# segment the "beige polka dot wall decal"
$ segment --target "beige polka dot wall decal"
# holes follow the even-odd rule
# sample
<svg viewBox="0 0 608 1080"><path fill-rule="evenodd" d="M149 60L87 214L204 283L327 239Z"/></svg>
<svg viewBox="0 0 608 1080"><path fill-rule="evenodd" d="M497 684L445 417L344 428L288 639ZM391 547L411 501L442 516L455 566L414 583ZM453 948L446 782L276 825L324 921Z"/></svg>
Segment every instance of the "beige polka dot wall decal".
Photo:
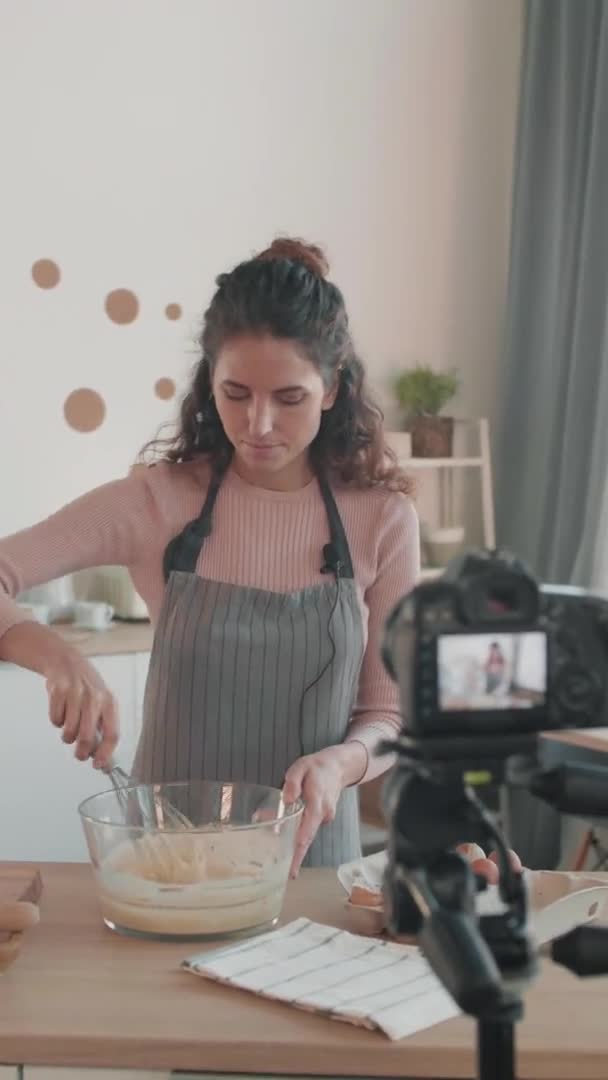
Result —
<svg viewBox="0 0 608 1080"><path fill-rule="evenodd" d="M172 321L180 319L182 314L182 309L180 305L176 303L169 303L165 308L165 312L166 318Z"/></svg>
<svg viewBox="0 0 608 1080"><path fill-rule="evenodd" d="M133 322L137 317L139 309L139 302L136 295L130 290L123 288L112 290L106 297L105 302L105 309L106 313L111 320L117 324L124 325Z"/></svg>
<svg viewBox="0 0 608 1080"><path fill-rule="evenodd" d="M157 380L154 387L156 396L162 400L170 400L175 394L176 388L175 383L171 378L163 377Z"/></svg>
<svg viewBox="0 0 608 1080"><path fill-rule="evenodd" d="M104 421L106 413L105 401L97 391L87 388L80 388L71 392L64 402L64 414L67 424L73 429L79 432L88 433L98 429Z"/></svg>
<svg viewBox="0 0 608 1080"><path fill-rule="evenodd" d="M52 259L40 259L33 264L31 270L31 274L34 281L37 286L44 289L51 289L56 287L59 283L61 276L61 272L59 266Z"/></svg>

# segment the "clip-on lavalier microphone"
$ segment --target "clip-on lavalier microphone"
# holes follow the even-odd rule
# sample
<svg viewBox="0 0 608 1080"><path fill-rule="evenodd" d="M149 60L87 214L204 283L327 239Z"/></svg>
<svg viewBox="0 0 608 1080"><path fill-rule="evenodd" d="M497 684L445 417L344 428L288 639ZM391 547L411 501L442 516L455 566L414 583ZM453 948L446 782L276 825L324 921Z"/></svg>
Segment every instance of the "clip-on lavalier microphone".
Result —
<svg viewBox="0 0 608 1080"><path fill-rule="evenodd" d="M339 578L342 565L338 551L333 543L328 543L323 548L323 556L325 561L320 571L323 574L333 574Z"/></svg>

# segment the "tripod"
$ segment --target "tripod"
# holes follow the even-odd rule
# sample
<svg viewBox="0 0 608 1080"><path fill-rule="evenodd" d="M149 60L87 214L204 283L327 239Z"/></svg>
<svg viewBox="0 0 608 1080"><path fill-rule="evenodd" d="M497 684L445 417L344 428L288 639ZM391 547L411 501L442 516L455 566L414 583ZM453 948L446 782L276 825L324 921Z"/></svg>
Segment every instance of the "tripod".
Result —
<svg viewBox="0 0 608 1080"><path fill-rule="evenodd" d="M538 971L538 952L528 930L528 899L524 875L514 870L500 832L466 780L467 773L451 764L423 761L408 757L392 772L385 789L385 813L390 825L385 890L389 925L394 934L415 936L431 967L462 1010L477 1019L478 1080L515 1080L515 1025L523 1016L523 993ZM608 928L582 927L552 944L553 959L580 975L608 973ZM496 848L500 876L498 890L503 910L498 914L477 916L476 895L486 884L476 877L466 860L453 849L465 837L485 848ZM576 766L575 786L578 796L576 813L580 808L582 766ZM543 785L555 794L556 784ZM562 808L564 803L563 785L559 801ZM602 770L604 786L608 773Z"/></svg>
<svg viewBox="0 0 608 1080"><path fill-rule="evenodd" d="M508 1021L478 1021L477 1044L478 1074L481 1080L512 1080L515 1076L515 1052L513 1023Z"/></svg>

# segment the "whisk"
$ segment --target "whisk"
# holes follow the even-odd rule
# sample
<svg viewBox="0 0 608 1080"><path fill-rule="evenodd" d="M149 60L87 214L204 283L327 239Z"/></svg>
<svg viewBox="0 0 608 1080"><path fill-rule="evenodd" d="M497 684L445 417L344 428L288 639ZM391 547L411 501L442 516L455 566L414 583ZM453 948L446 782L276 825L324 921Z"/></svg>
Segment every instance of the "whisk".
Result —
<svg viewBox="0 0 608 1080"><path fill-rule="evenodd" d="M140 812L144 829L168 828L177 830L194 829L193 822L183 814L152 785L141 786L140 790L134 790L139 784L111 758L101 770L109 779L116 794L118 802L125 816L127 822L133 805L132 797L135 795ZM92 757L101 741L102 736L98 735L96 744L91 754Z"/></svg>

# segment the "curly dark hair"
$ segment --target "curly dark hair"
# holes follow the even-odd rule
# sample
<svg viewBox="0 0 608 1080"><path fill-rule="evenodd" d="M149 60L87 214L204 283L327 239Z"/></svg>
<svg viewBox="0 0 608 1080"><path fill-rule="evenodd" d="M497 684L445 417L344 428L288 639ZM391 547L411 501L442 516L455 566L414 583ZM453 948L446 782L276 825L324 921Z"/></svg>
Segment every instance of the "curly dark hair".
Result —
<svg viewBox="0 0 608 1080"><path fill-rule="evenodd" d="M234 450L226 435L215 404L212 389L213 375L219 352L227 341L245 334L260 334L293 341L314 365L328 389L339 384L333 407L323 411L320 429L309 450L313 468L350 486L361 488L381 486L408 494L412 492L411 479L398 467L395 455L385 443L382 413L369 394L364 369L353 345L344 298L337 286L325 278L329 267L321 249L292 238L279 238L263 252L216 278L217 289L205 314L200 340L201 356L195 366L191 386L182 400L176 432L168 438L158 436L144 447L140 456L143 460L162 459L170 462L189 461L205 455L215 471L222 472L230 462Z"/></svg>

